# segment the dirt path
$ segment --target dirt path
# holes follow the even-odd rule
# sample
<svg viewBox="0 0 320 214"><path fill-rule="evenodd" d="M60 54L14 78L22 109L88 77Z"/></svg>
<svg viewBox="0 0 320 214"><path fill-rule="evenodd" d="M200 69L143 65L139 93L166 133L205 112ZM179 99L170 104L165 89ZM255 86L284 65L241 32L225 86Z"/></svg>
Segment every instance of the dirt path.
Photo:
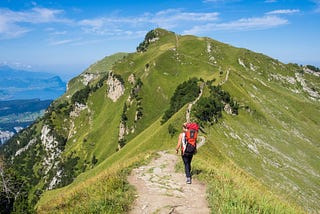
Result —
<svg viewBox="0 0 320 214"><path fill-rule="evenodd" d="M193 102L189 103L186 113L186 122L190 122L190 115L192 107L201 97L203 92L204 84L203 82L200 86L200 91L199 95Z"/></svg>
<svg viewBox="0 0 320 214"><path fill-rule="evenodd" d="M142 166L133 170L131 174L128 178L129 183L135 186L138 193L137 198L131 211L130 212L131 214L164 213L168 214L179 213L192 214L190 213L205 214L210 213L206 199L206 187L197 180L193 179L192 184L186 184L186 179L184 174L175 172L175 166L178 161L182 161L180 155L172 154L163 151L159 153L160 157L154 159L151 163L146 166Z"/></svg>

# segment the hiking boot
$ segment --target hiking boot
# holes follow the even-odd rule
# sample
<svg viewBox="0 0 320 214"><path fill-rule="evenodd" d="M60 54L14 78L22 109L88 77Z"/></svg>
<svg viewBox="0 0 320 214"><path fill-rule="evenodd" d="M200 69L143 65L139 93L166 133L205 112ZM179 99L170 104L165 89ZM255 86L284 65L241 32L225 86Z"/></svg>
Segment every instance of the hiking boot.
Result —
<svg viewBox="0 0 320 214"><path fill-rule="evenodd" d="M191 178L189 177L187 177L186 183L189 184L191 184Z"/></svg>

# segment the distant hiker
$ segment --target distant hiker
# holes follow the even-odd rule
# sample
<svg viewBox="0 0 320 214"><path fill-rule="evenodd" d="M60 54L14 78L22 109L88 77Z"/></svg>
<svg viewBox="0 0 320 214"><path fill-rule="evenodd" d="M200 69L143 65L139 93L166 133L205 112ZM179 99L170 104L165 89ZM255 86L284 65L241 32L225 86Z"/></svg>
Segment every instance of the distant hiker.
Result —
<svg viewBox="0 0 320 214"><path fill-rule="evenodd" d="M178 153L179 149L181 150L181 154L185 169L186 178L186 182L187 184L191 184L191 163L193 156L196 152L196 143L199 126L195 123L184 123L182 129L183 127L183 132L179 134L178 142L176 148L176 153Z"/></svg>

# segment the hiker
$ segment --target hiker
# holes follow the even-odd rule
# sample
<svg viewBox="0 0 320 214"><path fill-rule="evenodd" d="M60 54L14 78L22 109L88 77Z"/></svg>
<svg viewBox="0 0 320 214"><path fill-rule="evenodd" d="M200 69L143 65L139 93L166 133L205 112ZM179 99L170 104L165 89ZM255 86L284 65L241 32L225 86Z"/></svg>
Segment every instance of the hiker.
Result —
<svg viewBox="0 0 320 214"><path fill-rule="evenodd" d="M190 131L188 128L188 124L184 123L182 129L183 127L183 132L179 134L178 142L176 148L176 153L178 154L179 149L181 150L181 154L185 169L186 178L186 182L187 184L191 184L191 163L194 153L195 155L196 149L196 142L197 132L194 136L194 134L192 134L193 141L193 145L187 143L187 137L188 135L190 139ZM196 130L191 130L194 131ZM196 132L198 131L197 129Z"/></svg>

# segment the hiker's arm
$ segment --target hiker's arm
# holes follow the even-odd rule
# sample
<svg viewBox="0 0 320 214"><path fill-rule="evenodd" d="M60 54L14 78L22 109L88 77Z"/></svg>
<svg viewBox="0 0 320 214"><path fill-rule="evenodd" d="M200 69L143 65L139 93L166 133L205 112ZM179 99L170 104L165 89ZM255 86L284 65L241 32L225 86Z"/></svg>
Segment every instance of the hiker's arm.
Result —
<svg viewBox="0 0 320 214"><path fill-rule="evenodd" d="M180 134L178 140L176 148L176 153L178 153L178 151L181 145L182 138L182 134Z"/></svg>

